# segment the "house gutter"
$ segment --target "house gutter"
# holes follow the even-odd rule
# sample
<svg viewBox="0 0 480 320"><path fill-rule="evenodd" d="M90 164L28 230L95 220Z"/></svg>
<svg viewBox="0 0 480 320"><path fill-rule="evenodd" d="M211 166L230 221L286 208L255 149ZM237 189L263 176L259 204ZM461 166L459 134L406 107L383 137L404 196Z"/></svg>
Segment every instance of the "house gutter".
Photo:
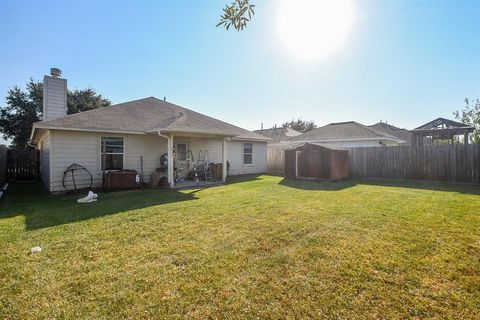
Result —
<svg viewBox="0 0 480 320"><path fill-rule="evenodd" d="M169 139L170 137L165 135L160 132L162 131L157 131L157 134L161 137L166 138L164 139Z"/></svg>

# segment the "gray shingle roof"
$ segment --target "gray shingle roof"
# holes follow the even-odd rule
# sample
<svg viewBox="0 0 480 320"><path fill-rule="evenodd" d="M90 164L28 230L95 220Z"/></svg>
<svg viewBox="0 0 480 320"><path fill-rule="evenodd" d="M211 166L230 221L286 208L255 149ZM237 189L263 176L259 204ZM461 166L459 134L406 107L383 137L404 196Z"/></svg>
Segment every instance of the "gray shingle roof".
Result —
<svg viewBox="0 0 480 320"><path fill-rule="evenodd" d="M219 135L232 136L238 140L244 139L249 140L270 141L264 136L176 105L153 97L142 99L118 104L107 107L65 116L57 119L35 123L34 128L59 129L113 131L139 133L153 133L158 131L165 132L179 132L213 134Z"/></svg>
<svg viewBox="0 0 480 320"><path fill-rule="evenodd" d="M406 142L401 144L405 145L410 145L411 143L411 138L412 134L406 129L399 128L395 126L383 122L379 122L375 124L368 126L368 127L384 133L390 134L391 135L397 137L402 140Z"/></svg>
<svg viewBox="0 0 480 320"><path fill-rule="evenodd" d="M275 128L259 130L254 130L253 132L257 133L274 140L279 141L286 141L294 137L302 134L302 133L291 128L287 127L278 127L280 128Z"/></svg>
<svg viewBox="0 0 480 320"><path fill-rule="evenodd" d="M397 137L387 134L353 121L348 122L332 123L305 133L299 136L294 137L289 141L318 141L341 140L350 140L373 139L380 139L398 141L402 141Z"/></svg>

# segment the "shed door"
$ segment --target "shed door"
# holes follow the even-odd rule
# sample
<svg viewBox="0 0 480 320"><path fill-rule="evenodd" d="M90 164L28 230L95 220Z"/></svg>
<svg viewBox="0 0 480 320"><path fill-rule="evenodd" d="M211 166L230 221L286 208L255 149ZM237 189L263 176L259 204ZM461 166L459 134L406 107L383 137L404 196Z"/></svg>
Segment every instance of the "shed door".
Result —
<svg viewBox="0 0 480 320"><path fill-rule="evenodd" d="M322 173L322 166L324 165L322 161L321 151L319 150L310 150L309 152L307 161L308 165L307 172L308 170L307 176L313 178L323 178Z"/></svg>

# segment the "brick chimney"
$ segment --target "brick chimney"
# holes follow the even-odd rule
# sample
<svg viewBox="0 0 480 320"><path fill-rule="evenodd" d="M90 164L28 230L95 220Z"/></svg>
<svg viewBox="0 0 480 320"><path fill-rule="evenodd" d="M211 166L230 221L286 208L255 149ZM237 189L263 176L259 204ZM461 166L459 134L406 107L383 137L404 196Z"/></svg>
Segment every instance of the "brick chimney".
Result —
<svg viewBox="0 0 480 320"><path fill-rule="evenodd" d="M67 79L60 78L61 74L61 70L57 68L51 68L50 72L50 76L45 75L43 82L43 120L46 121L66 116L67 112Z"/></svg>

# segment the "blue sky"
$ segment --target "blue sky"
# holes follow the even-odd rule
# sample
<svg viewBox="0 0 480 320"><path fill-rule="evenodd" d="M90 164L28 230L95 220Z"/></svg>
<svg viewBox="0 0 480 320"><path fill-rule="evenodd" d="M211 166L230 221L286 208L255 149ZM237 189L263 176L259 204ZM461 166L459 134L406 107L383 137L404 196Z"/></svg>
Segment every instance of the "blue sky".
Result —
<svg viewBox="0 0 480 320"><path fill-rule="evenodd" d="M250 129L258 129L263 121L265 128L298 117L323 125L332 122L354 120L367 124L383 120L401 127L412 128L439 116L452 118L452 111L461 108L465 97L480 98L480 1L417 1L359 0L355 2L355 21L345 44L335 55L308 65L289 56L279 42L277 32L278 0L255 0L257 14L248 28L241 33L215 28L221 9L227 1L10 1L2 0L0 4L0 38L2 42L0 53L0 92L4 96L8 88L26 83L30 77L39 80L54 66L61 68L70 88L92 87L116 103L149 96L166 97L169 101Z"/></svg>

